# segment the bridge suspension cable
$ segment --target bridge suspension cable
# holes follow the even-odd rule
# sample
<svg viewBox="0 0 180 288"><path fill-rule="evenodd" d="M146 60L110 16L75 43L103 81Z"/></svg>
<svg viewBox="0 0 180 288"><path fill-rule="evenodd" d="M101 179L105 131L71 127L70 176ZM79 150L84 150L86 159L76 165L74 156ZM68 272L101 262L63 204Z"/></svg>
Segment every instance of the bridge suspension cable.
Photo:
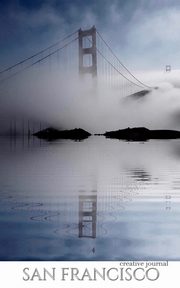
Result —
<svg viewBox="0 0 180 288"><path fill-rule="evenodd" d="M77 37L74 39L73 39L64 45L54 51L43 57L42 57L29 65L25 67L19 71L16 72L0 80L0 84L1 83L15 76L20 73L21 73L35 65L42 62L43 61L53 55L57 53L61 50L62 50L74 42L79 38ZM34 57L30 57L29 59L28 57L28 60L33 58ZM46 50L48 49L44 49L44 51ZM19 65L18 63L16 66ZM38 55L40 54L39 52ZM73 34L75 34L74 32Z"/></svg>
<svg viewBox="0 0 180 288"><path fill-rule="evenodd" d="M138 84L134 82L128 78L120 71L118 70L120 69L116 68L114 64L113 65L109 59L108 61L108 58L104 55L102 51L100 51L100 49L96 47L96 50L98 53L110 66L111 67L120 75L130 83L136 86L144 89L144 85L145 86L143 83L139 81L138 80L139 84ZM92 42L89 38L89 37L87 38L90 43L92 44ZM148 89L152 88L148 86L145 87L148 87ZM117 60L119 59L116 56ZM108 48L112 49L109 47L108 47ZM135 76L134 78L136 79Z"/></svg>
<svg viewBox="0 0 180 288"><path fill-rule="evenodd" d="M75 35L78 31L79 30L77 30L72 33L61 39L55 43L36 53L31 56L24 59L11 66L8 67L3 70L0 71L0 74L2 74L9 71L14 68L34 58L47 51L52 48L53 48L61 43ZM59 51L60 50L62 49L60 48L61 49L57 49L57 51L55 53ZM46 58L52 55L49 55L51 54L47 55L48 56L44 58ZM65 48L67 46L66 44ZM37 62L38 64L38 61Z"/></svg>
<svg viewBox="0 0 180 288"><path fill-rule="evenodd" d="M97 34L106 46L108 49L118 62L132 78L136 80L139 84L137 84L132 81L123 74L123 73L118 70L120 69L115 68L115 66L107 59L106 58L103 54L104 53L100 53L99 49L97 47L97 51L108 63L109 64L122 76L127 80L132 83L135 84L135 85L143 88L144 87L150 89L151 89L153 88L147 85L141 81L130 72L128 68L124 65L116 55L112 49L104 39L98 31L99 30L96 30Z"/></svg>
<svg viewBox="0 0 180 288"><path fill-rule="evenodd" d="M141 85L140 85L136 83L135 83L129 79L121 72L108 60L98 48L96 48L97 51L109 65L119 74L125 79L132 84L138 87L143 88L145 87Z"/></svg>

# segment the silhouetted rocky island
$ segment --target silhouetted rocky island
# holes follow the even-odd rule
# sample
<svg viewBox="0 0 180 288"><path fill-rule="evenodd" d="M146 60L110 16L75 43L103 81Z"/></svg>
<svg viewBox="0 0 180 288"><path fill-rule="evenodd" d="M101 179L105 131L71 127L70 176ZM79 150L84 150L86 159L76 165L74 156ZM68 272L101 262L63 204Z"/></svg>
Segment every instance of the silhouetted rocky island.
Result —
<svg viewBox="0 0 180 288"><path fill-rule="evenodd" d="M170 130L150 130L144 127L137 127L133 128L128 128L115 131L109 131L102 135L106 136L107 138L111 138L122 139L132 141L145 141L151 139L175 139L180 138L180 131Z"/></svg>
<svg viewBox="0 0 180 288"><path fill-rule="evenodd" d="M88 132L82 129L78 128L70 130L60 130L53 128L50 127L33 134L35 136L41 139L44 139L50 141L60 139L65 139L78 140L82 140L88 138L91 134Z"/></svg>

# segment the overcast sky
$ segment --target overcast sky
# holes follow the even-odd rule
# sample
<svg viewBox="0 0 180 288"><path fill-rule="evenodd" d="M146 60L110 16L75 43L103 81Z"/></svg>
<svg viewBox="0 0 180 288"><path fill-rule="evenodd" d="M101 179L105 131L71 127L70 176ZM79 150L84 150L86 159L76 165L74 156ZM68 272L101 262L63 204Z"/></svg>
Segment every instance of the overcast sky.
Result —
<svg viewBox="0 0 180 288"><path fill-rule="evenodd" d="M107 40L123 62L131 69L135 70L148 69L164 69L165 64L171 64L174 69L179 68L180 64L180 0L78 0L0 0L0 66L3 68L18 61L23 57L28 56L52 43L62 36L79 28L88 28L95 25L104 37Z"/></svg>
<svg viewBox="0 0 180 288"><path fill-rule="evenodd" d="M149 85L161 87L158 91L154 90L146 101L125 105L122 99L126 95L123 90L107 90L103 84L97 98L87 86L81 85L71 77L71 86L65 78L60 79L58 72L60 72L59 67L50 72L50 64L44 67L40 65L38 69L27 70L27 73L22 73L6 82L0 88L0 127L9 122L5 119L23 118L32 119L34 121L48 123L52 126L56 124L66 128L81 127L93 132L101 132L107 129L118 129L121 122L121 128L129 126L164 127L179 128L179 120L174 123L174 115L180 115L179 85L180 81L180 70L169 73L164 73L166 64L170 64L173 70L180 68L180 1L175 0L41 0L0 0L0 71L5 68L47 47L68 34L73 32L80 28L85 29L95 25L103 37L107 41L123 63L142 81ZM47 72L39 72L39 68ZM146 74L143 70L147 70Z"/></svg>

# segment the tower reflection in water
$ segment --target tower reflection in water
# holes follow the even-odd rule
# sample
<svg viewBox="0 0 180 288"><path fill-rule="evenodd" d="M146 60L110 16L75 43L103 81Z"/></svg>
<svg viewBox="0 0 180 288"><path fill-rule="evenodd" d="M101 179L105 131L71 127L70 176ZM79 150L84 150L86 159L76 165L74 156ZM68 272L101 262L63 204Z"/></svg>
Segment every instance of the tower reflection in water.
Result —
<svg viewBox="0 0 180 288"><path fill-rule="evenodd" d="M79 200L79 238L83 238L81 237L88 238L96 238L96 232L97 212L97 191L92 189L91 194L85 195L84 191L80 191Z"/></svg>

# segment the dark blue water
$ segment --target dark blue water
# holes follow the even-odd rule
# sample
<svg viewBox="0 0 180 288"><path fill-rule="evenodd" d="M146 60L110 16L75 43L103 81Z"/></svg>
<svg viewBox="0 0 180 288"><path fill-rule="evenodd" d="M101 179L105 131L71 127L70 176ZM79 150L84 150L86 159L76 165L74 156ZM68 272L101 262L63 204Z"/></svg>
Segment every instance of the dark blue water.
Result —
<svg viewBox="0 0 180 288"><path fill-rule="evenodd" d="M83 142L61 141L51 143L38 141L31 139L29 143L25 140L19 138L14 142L2 138L0 140L0 260L153 260L180 260L180 140L137 142L128 142L106 139L102 137L91 137Z"/></svg>

